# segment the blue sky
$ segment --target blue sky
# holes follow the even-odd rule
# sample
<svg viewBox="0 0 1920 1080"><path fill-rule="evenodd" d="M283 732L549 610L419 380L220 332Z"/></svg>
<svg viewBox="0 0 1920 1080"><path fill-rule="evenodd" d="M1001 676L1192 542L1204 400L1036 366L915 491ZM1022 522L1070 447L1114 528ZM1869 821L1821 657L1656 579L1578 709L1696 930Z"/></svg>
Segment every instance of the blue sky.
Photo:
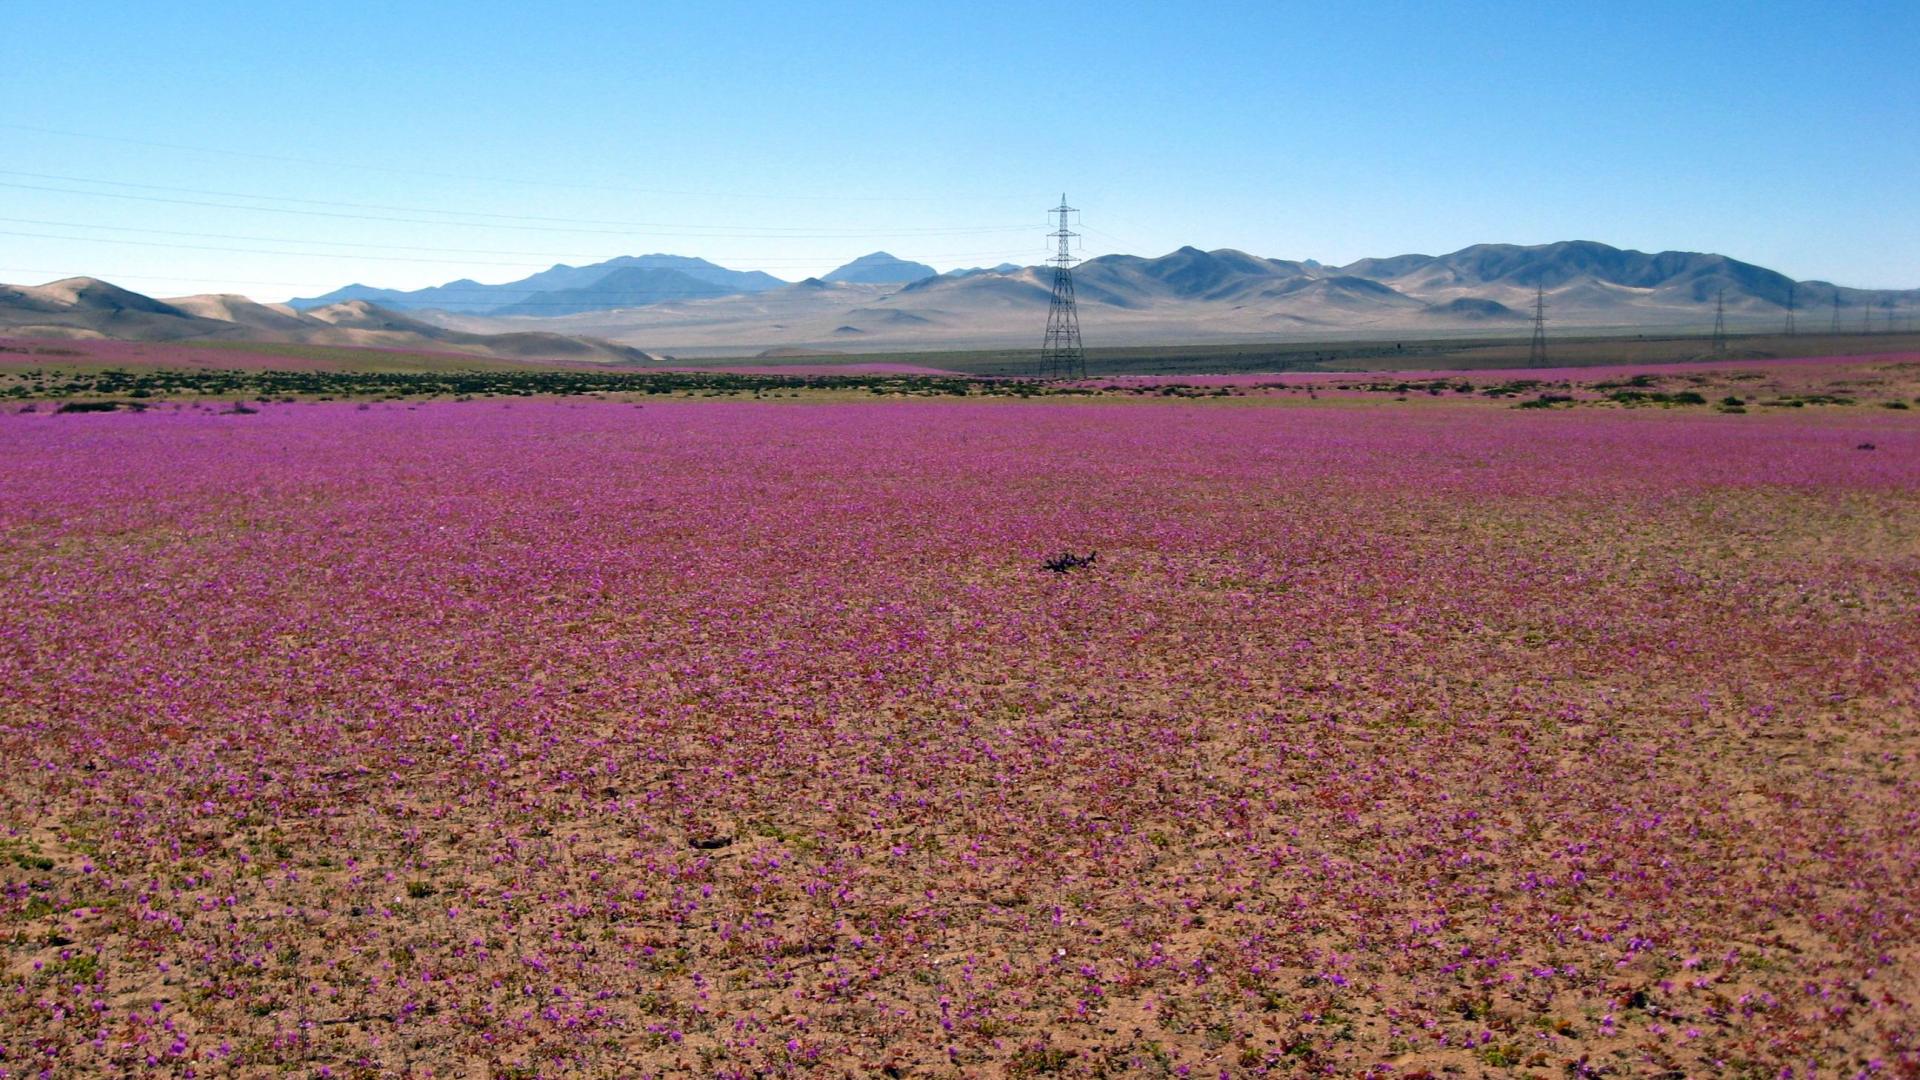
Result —
<svg viewBox="0 0 1920 1080"><path fill-rule="evenodd" d="M1330 262L1483 243L1593 239L1628 247L1718 251L1804 277L1872 287L1920 287L1919 4L1107 4L1079 6L871 4L33 4L1 0L0 280L35 282L85 272L158 295L227 290L275 300L355 281L408 288L464 277L501 282L553 264L664 250L798 279L878 248L945 268L1043 257L1046 209L1064 189L1083 213L1086 253L1158 254L1184 244Z"/></svg>

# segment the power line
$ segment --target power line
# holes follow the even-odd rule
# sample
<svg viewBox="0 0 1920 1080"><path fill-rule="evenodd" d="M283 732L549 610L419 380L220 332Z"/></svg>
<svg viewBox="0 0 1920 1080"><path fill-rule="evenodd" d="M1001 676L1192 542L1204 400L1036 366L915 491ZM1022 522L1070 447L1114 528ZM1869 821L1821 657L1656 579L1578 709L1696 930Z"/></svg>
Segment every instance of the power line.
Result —
<svg viewBox="0 0 1920 1080"><path fill-rule="evenodd" d="M1158 233L1158 229L1151 226L1143 226L1115 217L1104 208L1099 212L1102 220L1130 230L1134 235ZM1146 254L1146 245L1127 242L1126 246L1144 255ZM1177 242L1165 250L1171 250L1181 245ZM1118 240L1119 238L1106 233L1111 238Z"/></svg>
<svg viewBox="0 0 1920 1080"><path fill-rule="evenodd" d="M403 167L344 162L215 147L200 146L70 131L31 125L0 123L0 129L30 132L61 137L142 146L199 154L210 154L298 165L507 185L619 193L812 202L952 202L952 196L871 196L753 193L706 190L649 188L490 176ZM1011 193L994 195L978 194L959 196L981 201L1011 200L1027 196Z"/></svg>
<svg viewBox="0 0 1920 1080"><path fill-rule="evenodd" d="M500 249L454 248L414 245L395 245L214 233L22 218L0 217L0 222L159 235L339 247L369 248L384 251L414 251L469 255L517 255L531 257L601 261L630 256L618 255ZM1003 248L984 251L929 253L915 253L917 259L941 259L986 258L1017 253L1015 249ZM766 258L736 255L729 258L763 265L782 263L794 266L815 266L820 260L783 257Z"/></svg>
<svg viewBox="0 0 1920 1080"><path fill-rule="evenodd" d="M456 210L433 207L398 206L390 204L315 199L281 195L258 195L253 193L132 182L4 169L0 169L0 175L73 183L225 198L235 198L275 203L295 203L303 205L362 210L377 210L401 213L422 213L540 223L603 225L641 227L692 227L726 229L750 228L746 226L681 223L671 226L661 223ZM1004 232L1025 231L1026 225L964 227L961 231L972 230ZM892 229L878 235L955 230L911 229ZM776 231L792 231L811 227L765 226ZM76 194L92 194L81 190Z"/></svg>
<svg viewBox="0 0 1920 1080"><path fill-rule="evenodd" d="M1104 237L1125 248L1140 251L1143 246L1135 244L1128 240L1112 233L1086 226L1081 222L1080 227L1085 233Z"/></svg>
<svg viewBox="0 0 1920 1080"><path fill-rule="evenodd" d="M131 273L110 273L92 272L70 273L65 270L37 268L0 267L0 273L19 274L41 274L54 275L53 280L90 276L102 279L121 280L149 280L225 284L263 285L296 288L326 288L333 287L325 283L246 280L225 278L214 279Z"/></svg>
<svg viewBox="0 0 1920 1080"><path fill-rule="evenodd" d="M442 258L373 255L369 254L326 252L305 252L147 241L109 237L66 236L10 230L0 230L0 235L29 238L98 243L182 250L193 250L245 254L255 254L368 261L425 263L437 265L446 265L450 260ZM468 261L467 265L485 265L537 270L543 268L538 264L487 261L477 262Z"/></svg>
<svg viewBox="0 0 1920 1080"><path fill-rule="evenodd" d="M637 235L623 229L643 229L654 235L754 239L850 239L903 236L977 235L1022 232L1029 226L1006 226L886 231L850 231L798 232L781 229L759 232L737 231L742 227L635 222L598 222L624 226L619 230L520 225L498 222L463 222L239 204L87 190L41 185L0 182L0 187L130 201L315 217L463 228L487 228L534 232L609 235ZM410 212L509 218L514 216L416 208ZM232 195L239 198L270 199L264 196ZM79 181L87 183L116 183L100 181Z"/></svg>
<svg viewBox="0 0 1920 1080"><path fill-rule="evenodd" d="M301 257L390 262L406 262L444 265L448 260L435 258L371 255L352 253L278 251L265 249L239 248L211 245L197 245L103 237L74 237L0 229L0 236L4 236L113 244L179 250L212 251L226 253L276 255ZM485 262L477 264L537 271L545 268L537 264ZM621 296L634 294L612 291L591 293L574 290L564 290L583 297L591 295ZM498 295L465 290L456 290L437 294L450 298L457 295ZM217 281L226 279L175 279L154 275L141 275L154 280L190 280ZM565 302L542 303L535 306L567 306ZM679 299L703 299L707 296L684 296ZM293 283L255 283L260 284L297 284ZM130 277L136 275L112 275Z"/></svg>
<svg viewBox="0 0 1920 1080"><path fill-rule="evenodd" d="M188 282L227 285L259 285L301 289L332 290L340 287L333 282L303 282L269 281L222 278L217 279L119 272L82 271L76 272L46 268L0 267L0 273L39 274L49 275L49 280L84 277L113 281L130 280L150 280L170 282ZM487 307L577 307L570 301L552 301L514 300L511 295L486 289L449 290L442 287L430 287L434 293L431 303L406 305L408 310L417 307L442 308L441 301L477 308L481 306L478 302L452 299L456 297L482 297L494 301ZM630 306L645 306L652 303L688 300L723 299L761 295L770 290L755 292L730 292L722 294L690 294L661 296L657 299L640 301ZM580 298L619 297L647 294L610 290L564 289L569 295ZM455 314L483 314L487 312L464 310ZM403 293L426 290L390 290ZM594 314L596 310L587 310L577 314ZM374 297L375 302L386 302L384 298ZM558 291L549 289L534 292Z"/></svg>

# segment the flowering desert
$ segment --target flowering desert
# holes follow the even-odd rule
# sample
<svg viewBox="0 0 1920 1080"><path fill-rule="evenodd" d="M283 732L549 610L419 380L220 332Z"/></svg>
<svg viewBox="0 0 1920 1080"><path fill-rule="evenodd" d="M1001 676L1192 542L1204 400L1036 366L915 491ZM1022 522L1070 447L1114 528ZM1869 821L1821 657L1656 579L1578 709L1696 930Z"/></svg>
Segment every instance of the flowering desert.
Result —
<svg viewBox="0 0 1920 1080"><path fill-rule="evenodd" d="M1874 401L1774 409L1527 408L1471 395L1172 398L1096 393L1076 398L346 401L0 417L0 1076L1297 1076L1920 1076L1920 420Z"/></svg>

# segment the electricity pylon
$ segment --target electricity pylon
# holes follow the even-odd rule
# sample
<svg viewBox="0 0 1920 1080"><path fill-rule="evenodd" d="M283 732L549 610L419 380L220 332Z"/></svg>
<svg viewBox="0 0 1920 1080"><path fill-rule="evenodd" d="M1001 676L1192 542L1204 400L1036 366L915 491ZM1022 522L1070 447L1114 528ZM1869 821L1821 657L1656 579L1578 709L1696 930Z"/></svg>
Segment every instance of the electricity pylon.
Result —
<svg viewBox="0 0 1920 1080"><path fill-rule="evenodd" d="M1058 242L1056 253L1048 260L1054 267L1053 288L1046 331L1039 362L1039 375L1043 378L1086 378L1086 365L1079 327L1071 266L1078 260L1071 254L1071 241L1079 235L1069 230L1069 215L1077 211L1068 206L1064 193L1060 205L1049 212L1058 217L1057 229L1049 235Z"/></svg>
<svg viewBox="0 0 1920 1080"><path fill-rule="evenodd" d="M1543 283L1536 283L1536 301L1534 307L1532 335L1529 351L1527 367L1538 368L1547 366L1546 338L1545 334L1546 308Z"/></svg>

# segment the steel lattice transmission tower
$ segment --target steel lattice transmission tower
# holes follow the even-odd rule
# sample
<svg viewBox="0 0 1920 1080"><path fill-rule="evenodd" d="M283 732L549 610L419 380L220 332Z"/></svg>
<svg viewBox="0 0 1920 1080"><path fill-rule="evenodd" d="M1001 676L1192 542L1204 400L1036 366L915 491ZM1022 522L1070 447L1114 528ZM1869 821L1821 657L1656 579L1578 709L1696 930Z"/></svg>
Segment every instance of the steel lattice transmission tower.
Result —
<svg viewBox="0 0 1920 1080"><path fill-rule="evenodd" d="M1712 340L1712 353L1721 354L1727 350L1727 334L1724 307L1724 289L1720 289L1716 296L1715 319Z"/></svg>
<svg viewBox="0 0 1920 1080"><path fill-rule="evenodd" d="M1079 235L1069 229L1069 215L1078 212L1068 205L1064 193L1060 205L1048 212L1058 218L1056 230L1049 235L1058 242L1056 252L1048 261L1054 266L1052 295L1038 373L1043 378L1086 378L1086 366L1078 319L1071 266L1078 261L1071 253L1071 242Z"/></svg>
<svg viewBox="0 0 1920 1080"><path fill-rule="evenodd" d="M1546 320L1545 313L1544 284L1536 284L1536 302L1534 306L1532 334L1528 358L1528 367L1538 368L1547 366L1545 326Z"/></svg>
<svg viewBox="0 0 1920 1080"><path fill-rule="evenodd" d="M1786 308L1786 313L1784 331L1786 336L1796 336L1796 321L1795 317L1797 284L1790 282Z"/></svg>

